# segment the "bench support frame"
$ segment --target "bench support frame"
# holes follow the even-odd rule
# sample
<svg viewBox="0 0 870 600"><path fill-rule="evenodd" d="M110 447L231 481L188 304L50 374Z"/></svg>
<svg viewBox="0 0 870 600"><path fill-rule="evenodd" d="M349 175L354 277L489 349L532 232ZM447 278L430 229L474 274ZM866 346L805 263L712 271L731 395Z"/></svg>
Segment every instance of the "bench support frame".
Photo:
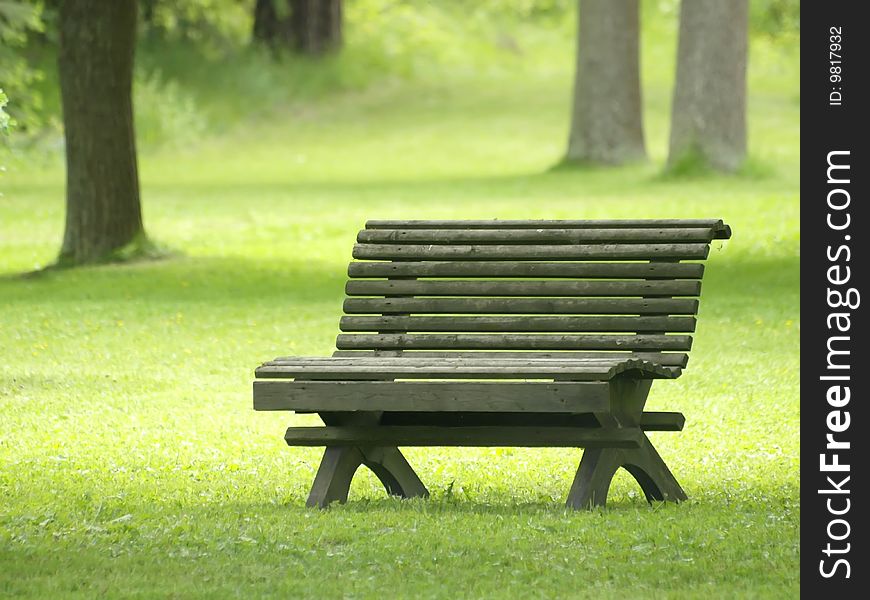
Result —
<svg viewBox="0 0 870 600"><path fill-rule="evenodd" d="M567 508L576 509L589 509L605 506L610 485L617 470L623 466L637 481L642 489L648 502L659 501L680 502L686 500L687 496L646 435L643 435L643 441L639 449L591 448L585 450L566 501Z"/></svg>
<svg viewBox="0 0 870 600"><path fill-rule="evenodd" d="M346 502L353 477L360 466L365 465L378 477L389 495L405 498L428 497L429 492L397 447L393 446L356 447L352 446L327 446L316 475L306 505L312 507L324 508L335 501L342 503ZM328 413L324 412L319 414L327 426L349 425L376 425L380 420L382 413L378 412L340 413Z"/></svg>
<svg viewBox="0 0 870 600"><path fill-rule="evenodd" d="M688 498L648 438L641 430L641 421L652 380L619 376L610 382L611 411L594 413L603 429L618 430L639 434L637 447L594 446L586 448L567 498L567 507L573 509L589 509L605 506L610 485L617 470L621 467L626 469L639 483L648 502L659 501L680 502ZM324 508L334 501L346 502L353 477L360 466L365 465L378 477L388 494L404 498L427 497L430 493L397 447L388 445L358 446L344 444L340 445L327 445L306 504L310 507ZM355 412L321 412L320 416L328 427L378 427L384 413L375 411Z"/></svg>
<svg viewBox="0 0 870 600"><path fill-rule="evenodd" d="M332 501L346 502L352 479L358 468L363 464L371 469L383 484L388 494L403 498L428 497L429 492L397 447L372 447L364 448L345 446L331 446L326 448L306 503L310 507L326 508Z"/></svg>
<svg viewBox="0 0 870 600"><path fill-rule="evenodd" d="M648 502L659 501L682 502L688 498L678 482L656 450L647 436L643 434L638 449L606 448L589 448L585 449L565 504L572 509L588 509L605 506L610 485L617 470L621 467L626 469L640 485ZM639 427L651 386L653 380L618 377L611 382L611 412L595 414L603 427L615 427L630 428Z"/></svg>

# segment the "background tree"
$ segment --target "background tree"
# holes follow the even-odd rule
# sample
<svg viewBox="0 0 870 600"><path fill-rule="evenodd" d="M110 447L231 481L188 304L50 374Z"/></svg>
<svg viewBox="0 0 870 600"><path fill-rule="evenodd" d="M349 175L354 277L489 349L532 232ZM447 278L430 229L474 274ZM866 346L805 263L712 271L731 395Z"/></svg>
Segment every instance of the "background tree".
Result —
<svg viewBox="0 0 870 600"><path fill-rule="evenodd" d="M59 6L59 69L67 163L66 226L59 261L63 263L81 263L102 260L133 243L144 240L140 203L131 95L136 27L136 0L65 0Z"/></svg>
<svg viewBox="0 0 870 600"><path fill-rule="evenodd" d="M684 0L681 4L676 82L673 97L669 157L669 166L673 167L685 161L700 163L721 171L733 171L739 167L746 155L746 78L748 43L748 0Z"/></svg>
<svg viewBox="0 0 870 600"><path fill-rule="evenodd" d="M256 0L254 7L253 37L255 41L263 42L275 48L288 48L299 53L309 55L320 55L339 48L342 43L342 0Z"/></svg>
<svg viewBox="0 0 870 600"><path fill-rule="evenodd" d="M579 20L574 97L571 127L566 161L617 164L645 158L639 64L639 0L579 0Z"/></svg>

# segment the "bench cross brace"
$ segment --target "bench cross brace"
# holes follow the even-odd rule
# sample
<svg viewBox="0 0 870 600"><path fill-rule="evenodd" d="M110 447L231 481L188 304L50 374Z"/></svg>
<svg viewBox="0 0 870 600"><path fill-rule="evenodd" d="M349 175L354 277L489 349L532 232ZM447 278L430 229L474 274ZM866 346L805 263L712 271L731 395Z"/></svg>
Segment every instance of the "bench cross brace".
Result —
<svg viewBox="0 0 870 600"><path fill-rule="evenodd" d="M574 509L588 509L605 506L610 485L617 470L622 466L634 477L641 487L648 502L659 501L679 502L688 499L685 493L647 436L643 434L640 447L631 449L611 448L589 448L585 449L566 502L568 507ZM639 379L619 379L611 382L612 408L611 412L595 414L603 427L639 427L640 420L652 381Z"/></svg>
<svg viewBox="0 0 870 600"><path fill-rule="evenodd" d="M361 447L343 446L327 446L306 503L310 507L324 508L333 501L346 502L351 482L358 468L363 465L369 468L378 478L384 486L388 494L404 498L428 497L428 491L413 469L396 446ZM326 425L368 425L375 424L380 420L381 414L368 412L349 415L345 413L321 413L321 417Z"/></svg>
<svg viewBox="0 0 870 600"><path fill-rule="evenodd" d="M639 448L593 447L585 450L567 498L567 507L575 509L587 509L605 506L610 485L617 470L621 467L626 469L639 483L648 501L684 501L687 496L646 435L641 433ZM327 446L307 501L307 506L324 508L334 501L346 502L352 478L362 464L371 469L384 486L388 494L405 498L426 497L430 494L413 469L396 446L336 446ZM594 414L603 428L640 429L640 421L652 381L627 377L614 379L610 384L611 410ZM374 426L380 424L383 412L321 412L320 416L327 426Z"/></svg>

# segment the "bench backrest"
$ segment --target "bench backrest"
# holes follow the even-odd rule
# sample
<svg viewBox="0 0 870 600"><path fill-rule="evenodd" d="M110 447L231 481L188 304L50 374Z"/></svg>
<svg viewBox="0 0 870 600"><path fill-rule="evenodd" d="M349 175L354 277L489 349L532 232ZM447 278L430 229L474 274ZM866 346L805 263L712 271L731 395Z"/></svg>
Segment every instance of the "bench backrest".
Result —
<svg viewBox="0 0 870 600"><path fill-rule="evenodd" d="M730 238L730 228L720 220L660 219L653 220L493 221L369 221L359 233L349 268L344 311L336 344L339 356L366 351L382 354L407 353L522 352L542 356L566 353L584 358L626 352L675 366L685 366L695 327L704 266L699 261L707 257L711 240Z"/></svg>

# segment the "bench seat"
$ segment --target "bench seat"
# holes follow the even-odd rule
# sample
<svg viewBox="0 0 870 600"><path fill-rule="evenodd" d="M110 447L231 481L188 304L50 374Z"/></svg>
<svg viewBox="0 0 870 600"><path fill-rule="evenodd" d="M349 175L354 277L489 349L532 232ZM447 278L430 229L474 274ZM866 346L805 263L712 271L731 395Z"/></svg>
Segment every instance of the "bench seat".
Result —
<svg viewBox="0 0 870 600"><path fill-rule="evenodd" d="M679 367L659 365L650 361L636 358L531 358L415 357L411 356L393 357L282 357L265 363L255 370L255 377L265 379L280 378L328 380L449 379L543 379L573 381L606 381L629 371L634 377L661 379L674 379L682 373Z"/></svg>

